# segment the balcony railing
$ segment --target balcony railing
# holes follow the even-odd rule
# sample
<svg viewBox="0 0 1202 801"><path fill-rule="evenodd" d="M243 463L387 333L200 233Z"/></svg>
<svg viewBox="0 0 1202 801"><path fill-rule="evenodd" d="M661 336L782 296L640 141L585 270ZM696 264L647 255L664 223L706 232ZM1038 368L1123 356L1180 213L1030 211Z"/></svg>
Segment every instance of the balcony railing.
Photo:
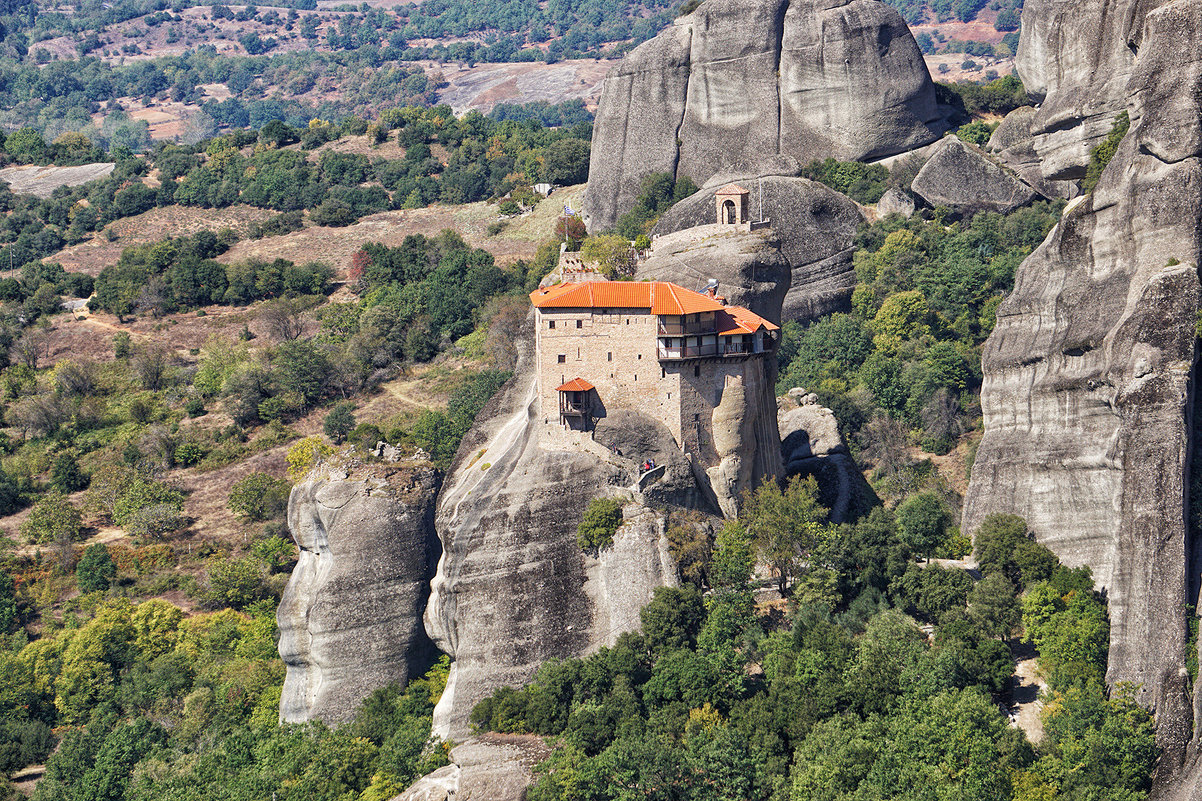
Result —
<svg viewBox="0 0 1202 801"><path fill-rule="evenodd" d="M711 344L699 346L676 346L672 347L660 345L657 350L659 360L670 360L750 355L756 352L752 344L736 343L729 343L721 345Z"/></svg>
<svg viewBox="0 0 1202 801"><path fill-rule="evenodd" d="M659 346L658 351L658 358L663 359L680 359L712 357L718 355L718 347L715 343L699 346L691 346L687 347L683 346L671 347Z"/></svg>
<svg viewBox="0 0 1202 801"><path fill-rule="evenodd" d="M658 332L660 336L674 336L693 335L714 334L716 330L715 324L712 322L702 323L698 322L686 324L672 323L665 323L661 321L658 326Z"/></svg>

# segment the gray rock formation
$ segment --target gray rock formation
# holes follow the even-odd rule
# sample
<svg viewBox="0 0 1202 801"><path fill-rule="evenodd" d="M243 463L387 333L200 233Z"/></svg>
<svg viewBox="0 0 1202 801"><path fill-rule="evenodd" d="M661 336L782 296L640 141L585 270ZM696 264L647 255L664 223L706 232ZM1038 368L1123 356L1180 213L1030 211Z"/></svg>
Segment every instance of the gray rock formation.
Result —
<svg viewBox="0 0 1202 801"><path fill-rule="evenodd" d="M703 185L716 173L795 172L796 166L817 158L872 159L902 152L932 141L945 128L935 102L933 84L913 38L898 12L883 3L859 0L710 0L635 50L607 77L596 117L585 211L589 230L609 228L633 203L644 175L664 171Z"/></svg>
<svg viewBox="0 0 1202 801"><path fill-rule="evenodd" d="M1196 378L1195 328L1200 302L1198 271L1202 237L1202 6L1192 0L1177 0L1147 14L1146 20L1110 19L1103 23L1079 12L1081 4L1034 4L1036 27L1047 5L1065 13L1058 54L1046 52L1049 98L1065 89L1064 79L1050 77L1084 49L1077 37L1122 23L1102 49L1103 56L1130 41L1140 46L1127 89L1134 123L1095 191L1069 210L1045 243L1019 268L1014 291L999 307L996 327L985 346L982 401L986 432L974 463L963 522L970 531L991 511L1023 515L1038 537L1070 565L1088 564L1107 594L1112 625L1108 680L1138 683L1140 700L1157 713L1159 743L1164 750L1156 784L1166 793L1177 787L1176 771L1197 748L1186 684L1184 606L1196 599L1199 543L1191 541L1183 500L1187 497Z"/></svg>
<svg viewBox="0 0 1202 801"><path fill-rule="evenodd" d="M757 486L767 477L776 477L782 473L778 445L780 441L775 412L775 363L765 360L749 361L741 380L728 381L722 393L721 401L714 409L712 415L712 437L717 463L706 467L707 485L712 491L723 514L731 518L737 517L742 493Z"/></svg>
<svg viewBox="0 0 1202 801"><path fill-rule="evenodd" d="M487 735L470 739L450 751L451 764L437 770L420 779L392 801L525 801L527 787L533 782L533 766L550 756L550 750L540 737L529 735Z"/></svg>
<svg viewBox="0 0 1202 801"><path fill-rule="evenodd" d="M433 650L424 632L421 618L437 548L432 526L437 486L436 473L426 460L359 467L352 472L321 466L292 489L288 512L289 528L300 549L300 557L278 606L279 650L287 668L280 709L281 721L298 722L319 719L333 725L350 719L361 700L378 688L395 682L401 685L426 666Z"/></svg>
<svg viewBox="0 0 1202 801"><path fill-rule="evenodd" d="M1008 213L1036 200L1038 195L1031 187L993 162L978 149L954 136L946 136L935 148L930 157L914 179L911 186L912 191L933 206L944 206L967 216L982 211Z"/></svg>
<svg viewBox="0 0 1202 801"><path fill-rule="evenodd" d="M851 262L855 234L864 217L856 203L824 185L802 178L770 175L723 175L717 176L705 188L673 206L661 218L654 231L662 236L656 241L650 260L639 268L639 277L653 278L676 273L685 286L703 286L706 278L717 278L727 298L773 320L783 301L782 317L787 320L809 320L845 307L856 282ZM751 189L751 218L759 220L762 189L763 218L770 220L770 229L740 234L731 226L709 226L716 222L714 192L732 181ZM776 273L776 257L767 255L767 248L756 246L754 236L775 244L791 273L784 282ZM776 283L776 290L760 287L760 283ZM788 290L780 302L774 293ZM703 230L688 233L694 226L708 226ZM681 263L693 269L686 272Z"/></svg>
<svg viewBox="0 0 1202 801"><path fill-rule="evenodd" d="M1041 103L1039 110L1014 112L1020 118L997 143L1003 145L1003 159L1040 190L1071 198L1075 191L1070 183L1084 177L1090 152L1110 131L1116 115L1127 107L1129 82L1146 42L1145 17L1149 11L1166 5L1169 0L1031 0L1023 8L1023 23L1016 68L1028 91ZM1030 138L1016 136L1025 127ZM1037 182L1041 178L1050 182L1046 188Z"/></svg>
<svg viewBox="0 0 1202 801"><path fill-rule="evenodd" d="M781 438L781 449L785 475L815 476L821 490L824 504L828 505L833 523L841 523L850 519L856 490L863 480L839 431L837 420L831 410L820 405L816 396L794 387L784 396L777 399L778 426Z"/></svg>
<svg viewBox="0 0 1202 801"><path fill-rule="evenodd" d="M916 210L916 204L913 197L905 191L896 187L890 187L882 196L876 205L877 214L879 218L884 218L894 214L907 218L911 217Z"/></svg>
<svg viewBox="0 0 1202 801"><path fill-rule="evenodd" d="M782 252L781 241L770 228L751 232L737 226L704 224L696 227L656 237L647 258L637 267L637 280L669 281L701 291L711 279L719 282L719 291L730 303L748 308L760 315L774 319L780 312L791 283L791 266Z"/></svg>

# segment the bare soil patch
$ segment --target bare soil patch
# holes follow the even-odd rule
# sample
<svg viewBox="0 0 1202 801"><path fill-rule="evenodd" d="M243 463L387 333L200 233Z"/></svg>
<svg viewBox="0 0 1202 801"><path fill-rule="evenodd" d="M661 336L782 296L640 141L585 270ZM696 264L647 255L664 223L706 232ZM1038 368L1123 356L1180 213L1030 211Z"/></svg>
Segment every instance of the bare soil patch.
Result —
<svg viewBox="0 0 1202 801"><path fill-rule="evenodd" d="M15 194L31 194L44 199L50 197L55 189L61 186L77 186L110 175L115 167L115 163L96 163L67 167L45 166L19 166L0 169L0 179L8 183Z"/></svg>
<svg viewBox="0 0 1202 801"><path fill-rule="evenodd" d="M159 241L169 236L189 235L204 230L217 230L228 227L244 235L251 224L274 216L275 212L244 205L238 205L223 209L208 209L179 206L156 208L139 215L115 221L109 227L118 237L110 242L103 234L97 234L90 240L68 247L49 257L44 261L60 263L69 272L82 272L95 276L106 266L115 264L125 247Z"/></svg>
<svg viewBox="0 0 1202 801"><path fill-rule="evenodd" d="M1008 75L1014 70L1015 62L1013 58L999 59L991 57L971 56L961 53L923 56L933 79L940 82L977 82L985 80L987 71L994 70L1000 78ZM970 59L981 68L977 70L965 70L961 65ZM943 66L947 67L947 71L940 71Z"/></svg>
<svg viewBox="0 0 1202 801"><path fill-rule="evenodd" d="M435 236L445 229L454 229L472 246L488 250L502 266L511 264L518 259L533 257L539 243L552 236L564 202L578 204L583 194L583 185L561 190L542 202L529 214L509 220L506 227L499 235L489 237L488 225L500 219L496 205L481 202L459 206L436 205L423 209L386 211L363 218L357 224L338 228L315 226L281 236L241 241L220 257L220 262L231 263L254 257L264 259L286 258L297 263L318 260L328 262L344 277L353 254L369 242L380 242L389 246L397 246L410 234Z"/></svg>
<svg viewBox="0 0 1202 801"><path fill-rule="evenodd" d="M437 65L448 85L439 91L439 101L449 104L458 114L474 108L487 113L499 103L525 103L537 101L556 103L571 99L581 98L589 110L595 110L600 97L601 85L607 73L619 61L603 59L580 59L548 64L540 62L520 63L480 64L470 67L454 65Z"/></svg>

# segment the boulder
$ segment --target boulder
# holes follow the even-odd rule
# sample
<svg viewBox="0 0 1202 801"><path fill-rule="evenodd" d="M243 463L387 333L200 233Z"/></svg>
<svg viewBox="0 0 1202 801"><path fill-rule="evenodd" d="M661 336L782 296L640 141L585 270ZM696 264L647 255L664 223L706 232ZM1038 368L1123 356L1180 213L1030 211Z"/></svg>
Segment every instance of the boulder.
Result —
<svg viewBox="0 0 1202 801"><path fill-rule="evenodd" d="M700 291L712 280L718 281L718 291L730 304L743 306L777 323L791 281L791 268L782 251L780 238L770 229L750 231L738 226L709 224L656 237L648 256L638 266L635 277L639 280L666 281Z"/></svg>
<svg viewBox="0 0 1202 801"><path fill-rule="evenodd" d="M982 211L1007 213L1033 202L1039 196L1032 188L993 162L978 149L954 136L949 135L942 140L914 179L911 190L932 206L945 206L966 215Z"/></svg>
<svg viewBox="0 0 1202 801"><path fill-rule="evenodd" d="M287 669L280 705L280 721L296 723L319 719L331 725L349 721L361 701L375 690L394 682L401 685L427 667L433 651L421 620L438 545L433 535L433 514L438 483L435 470L425 459L388 465L362 466L349 470L321 466L291 489L288 511L289 529L301 552L278 607L279 651Z"/></svg>
<svg viewBox="0 0 1202 801"><path fill-rule="evenodd" d="M814 159L874 159L902 152L932 141L947 128L935 103L934 87L917 46L902 17L886 4L864 0L710 0L629 54L605 81L595 123L584 215L590 231L610 228L633 204L644 175L664 171L702 186L717 174L791 170Z"/></svg>
<svg viewBox="0 0 1202 801"><path fill-rule="evenodd" d="M550 749L539 736L527 735L500 735L491 733L469 739L452 749L449 756L452 763L423 777L391 801L525 801L527 788L534 780L533 767L550 756Z"/></svg>
<svg viewBox="0 0 1202 801"><path fill-rule="evenodd" d="M823 503L829 507L832 523L848 522L856 508L856 492L864 481L850 455L838 427L838 422L831 410L820 405L816 396L794 387L786 396L777 398L777 417L781 440L782 459L786 476L814 476L818 482Z"/></svg>
<svg viewBox="0 0 1202 801"><path fill-rule="evenodd" d="M660 219L653 232L660 235L646 264L640 266L639 277L653 278L677 274L684 286L703 286L707 278L719 279L721 292L733 303L743 305L772 320L809 320L846 307L857 280L851 262L856 231L864 219L861 209L850 199L822 184L798 177L723 174L718 176L702 190L672 206ZM749 215L756 221L762 216L769 221L768 228L740 233L736 226L717 226L714 193L728 183L739 183L751 191ZM790 274L785 281L776 273L780 259L767 253L770 246L776 248ZM761 288L751 286L752 282L775 285ZM778 302L776 292L785 293Z"/></svg>
<svg viewBox="0 0 1202 801"><path fill-rule="evenodd" d="M882 219L896 213L903 217L908 218L912 216L916 210L916 206L913 196L898 187L890 187L882 196L876 204L877 216Z"/></svg>
<svg viewBox="0 0 1202 801"><path fill-rule="evenodd" d="M1043 245L1018 268L1014 290L998 309L997 324L984 347L982 405L985 427L965 501L963 531L973 531L988 513L1007 512L1024 516L1037 538L1069 565L1088 565L1107 597L1111 622L1108 681L1134 683L1140 701L1157 714L1157 740L1163 750L1156 785L1169 793L1186 756L1198 750L1185 670L1187 634L1183 609L1197 598L1202 552L1188 526L1189 471L1199 455L1193 423L1197 386L1196 324L1202 296L1197 273L1202 240L1202 99L1202 6L1190 0L1160 4L1144 18L1120 20L1140 54L1126 70L1134 124L1093 192L1071 207ZM1033 3L1036 28L1046 6L1064 11L1061 51L1088 31L1108 30L1120 21L1090 17L1100 3ZM1069 84L1049 76L1049 100ZM1084 56L1074 48L1057 61Z"/></svg>

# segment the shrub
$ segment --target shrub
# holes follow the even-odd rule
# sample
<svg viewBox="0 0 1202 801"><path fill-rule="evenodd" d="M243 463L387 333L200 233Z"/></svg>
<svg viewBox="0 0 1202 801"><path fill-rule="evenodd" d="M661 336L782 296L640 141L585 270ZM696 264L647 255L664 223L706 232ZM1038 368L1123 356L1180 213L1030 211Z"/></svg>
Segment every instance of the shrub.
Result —
<svg viewBox="0 0 1202 801"><path fill-rule="evenodd" d="M64 494L86 489L88 482L88 477L81 471L75 454L67 452L59 455L55 460L52 470L51 484L55 489Z"/></svg>
<svg viewBox="0 0 1202 801"><path fill-rule="evenodd" d="M577 531L578 546L585 550L600 550L612 544L614 534L623 523L622 502L616 498L597 498L590 501Z"/></svg>
<svg viewBox="0 0 1202 801"><path fill-rule="evenodd" d="M234 559L215 557L208 562L209 597L210 603L241 609L262 596L262 565L256 557L247 557L240 559Z"/></svg>
<svg viewBox="0 0 1202 801"><path fill-rule="evenodd" d="M831 157L822 162L814 161L804 167L801 172L801 176L824 184L862 204L873 204L879 200L888 186L889 169L881 165L871 165L858 162L839 162Z"/></svg>
<svg viewBox="0 0 1202 801"><path fill-rule="evenodd" d="M188 399L184 406L184 411L189 417L196 418L202 416L207 413L202 398L198 396L193 396Z"/></svg>
<svg viewBox="0 0 1202 801"><path fill-rule="evenodd" d="M1115 120L1111 130L1103 142L1091 150L1091 156L1087 171L1087 175L1082 185L1084 192L1092 191L1097 185L1105 169L1116 153L1119 145L1130 129L1130 120L1127 112L1123 111Z"/></svg>
<svg viewBox="0 0 1202 801"><path fill-rule="evenodd" d="M289 449L286 458L288 466L288 477L295 481L300 479L321 461L334 454L334 449L322 441L319 437L312 436L301 439Z"/></svg>
<svg viewBox="0 0 1202 801"><path fill-rule="evenodd" d="M192 466L197 464L203 459L206 454L205 449L198 443L189 441L181 444L175 449L174 456L174 461L178 464L184 466Z"/></svg>
<svg viewBox="0 0 1202 801"><path fill-rule="evenodd" d="M348 400L335 405L331 411L325 417L323 423L323 431L337 444L341 444L356 425L355 418L353 414L354 404Z"/></svg>
<svg viewBox="0 0 1202 801"><path fill-rule="evenodd" d="M98 543L88 547L85 551L76 568L76 581L81 593L85 593L108 590L117 572L117 568L106 546Z"/></svg>
<svg viewBox="0 0 1202 801"><path fill-rule="evenodd" d="M52 491L35 503L28 517L20 528L21 534L32 542L41 543L77 541L82 530L81 514L61 492Z"/></svg>
<svg viewBox="0 0 1202 801"><path fill-rule="evenodd" d="M289 491L288 483L264 473L255 472L235 483L230 492L227 507L234 512L255 521L262 521L279 517L286 510Z"/></svg>

